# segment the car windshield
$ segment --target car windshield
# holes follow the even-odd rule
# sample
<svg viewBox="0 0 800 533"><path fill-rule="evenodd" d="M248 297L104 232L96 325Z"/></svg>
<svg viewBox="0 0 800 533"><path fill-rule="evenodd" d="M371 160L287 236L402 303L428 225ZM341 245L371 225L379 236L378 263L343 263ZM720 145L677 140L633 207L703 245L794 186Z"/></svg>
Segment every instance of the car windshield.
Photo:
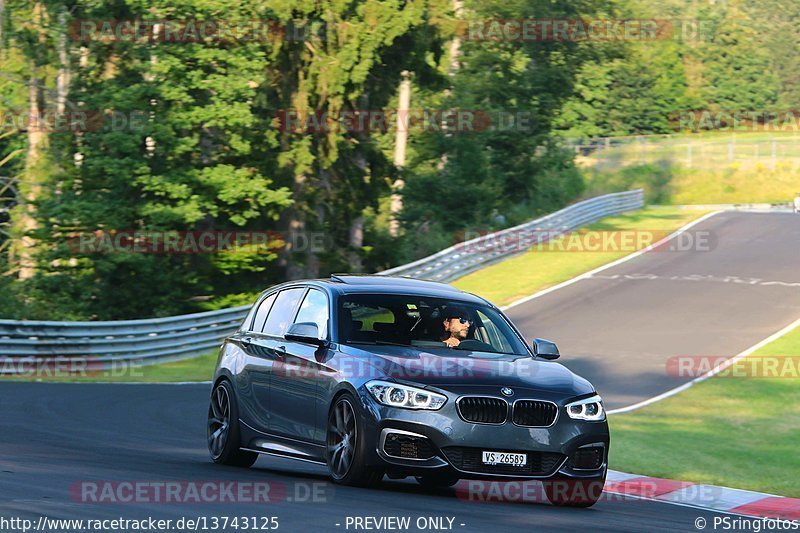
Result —
<svg viewBox="0 0 800 533"><path fill-rule="evenodd" d="M528 350L501 314L489 306L456 300L410 295L359 294L343 296L339 302L338 327L339 341L346 344L389 344L429 349L434 348L488 352L502 354L529 355ZM444 342L451 337L455 337L457 341Z"/></svg>

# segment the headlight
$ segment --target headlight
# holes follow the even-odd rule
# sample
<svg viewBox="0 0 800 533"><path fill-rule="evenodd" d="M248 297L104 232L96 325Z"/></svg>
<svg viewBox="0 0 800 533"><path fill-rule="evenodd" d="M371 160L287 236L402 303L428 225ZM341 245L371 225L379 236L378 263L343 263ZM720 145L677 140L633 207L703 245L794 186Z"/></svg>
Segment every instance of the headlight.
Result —
<svg viewBox="0 0 800 533"><path fill-rule="evenodd" d="M374 380L366 383L366 388L378 402L386 406L411 409L437 410L445 404L447 399L446 396L419 388L378 380Z"/></svg>
<svg viewBox="0 0 800 533"><path fill-rule="evenodd" d="M599 421L605 419L605 415L602 403L602 399L598 394L589 398L570 403L565 406L568 414L571 418L576 419L592 421Z"/></svg>

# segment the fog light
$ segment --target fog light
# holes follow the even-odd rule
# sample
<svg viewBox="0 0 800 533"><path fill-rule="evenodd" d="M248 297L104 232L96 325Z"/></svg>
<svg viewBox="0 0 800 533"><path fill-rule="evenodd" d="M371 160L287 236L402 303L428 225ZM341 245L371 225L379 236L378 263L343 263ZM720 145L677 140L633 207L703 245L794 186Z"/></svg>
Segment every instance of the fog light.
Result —
<svg viewBox="0 0 800 533"><path fill-rule="evenodd" d="M602 466L604 457L604 448L599 446L594 447L580 448L573 453L570 459L570 468L580 470L594 470L599 468Z"/></svg>
<svg viewBox="0 0 800 533"><path fill-rule="evenodd" d="M383 450L387 456L405 459L422 460L429 459L435 455L432 444L427 437L407 432L401 432L394 430L385 435Z"/></svg>

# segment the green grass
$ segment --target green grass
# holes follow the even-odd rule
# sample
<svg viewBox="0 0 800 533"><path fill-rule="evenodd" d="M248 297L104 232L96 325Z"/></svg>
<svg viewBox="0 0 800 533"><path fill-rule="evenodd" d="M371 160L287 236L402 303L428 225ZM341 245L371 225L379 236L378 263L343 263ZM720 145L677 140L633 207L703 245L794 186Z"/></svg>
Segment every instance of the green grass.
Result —
<svg viewBox="0 0 800 533"><path fill-rule="evenodd" d="M800 184L797 179L798 170L779 162L774 170L761 164L752 167L733 164L721 171L693 171L683 170L676 173L671 185L673 192L669 201L674 204L758 203L790 203L800 188Z"/></svg>
<svg viewBox="0 0 800 533"><path fill-rule="evenodd" d="M18 376L3 376L0 381L37 381L60 382L170 382L193 381L208 381L212 379L217 357L217 351L206 355L174 362L142 366L120 366L116 369L73 373L64 372L59 375Z"/></svg>
<svg viewBox="0 0 800 533"><path fill-rule="evenodd" d="M797 450L800 433L800 378L794 377L800 366L800 327L744 359L768 356L794 356L794 370L788 377L767 379L763 378L720 376L704 381L677 395L633 412L609 416L611 431L610 467L625 472L747 489L792 497L800 497L800 483L796 480L800 467Z"/></svg>
<svg viewBox="0 0 800 533"><path fill-rule="evenodd" d="M621 144L597 151L588 156L578 156L575 161L584 170L590 195L642 186L647 190L649 202L666 204L769 203L783 203L791 201L800 189L797 176L800 171L800 136L789 134L737 133L736 135L722 134L700 134L665 137L617 140Z"/></svg>
<svg viewBox="0 0 800 533"><path fill-rule="evenodd" d="M550 245L533 249L521 255L482 269L452 282L457 288L485 297L497 305L502 306L630 254L634 249L619 251L551 251ZM654 242L706 213L702 211L685 210L672 206L647 207L631 213L606 218L587 227L584 231L612 231L635 230L643 232L652 231ZM556 249L563 239L556 239L553 245Z"/></svg>

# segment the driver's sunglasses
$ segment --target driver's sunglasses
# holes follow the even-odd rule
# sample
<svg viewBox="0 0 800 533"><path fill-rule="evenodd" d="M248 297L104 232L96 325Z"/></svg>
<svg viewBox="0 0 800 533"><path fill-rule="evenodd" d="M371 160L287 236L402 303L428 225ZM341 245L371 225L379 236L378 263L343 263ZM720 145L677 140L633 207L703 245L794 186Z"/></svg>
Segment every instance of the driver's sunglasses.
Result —
<svg viewBox="0 0 800 533"><path fill-rule="evenodd" d="M470 320L466 318L458 318L458 319L461 324L465 324L470 323Z"/></svg>

